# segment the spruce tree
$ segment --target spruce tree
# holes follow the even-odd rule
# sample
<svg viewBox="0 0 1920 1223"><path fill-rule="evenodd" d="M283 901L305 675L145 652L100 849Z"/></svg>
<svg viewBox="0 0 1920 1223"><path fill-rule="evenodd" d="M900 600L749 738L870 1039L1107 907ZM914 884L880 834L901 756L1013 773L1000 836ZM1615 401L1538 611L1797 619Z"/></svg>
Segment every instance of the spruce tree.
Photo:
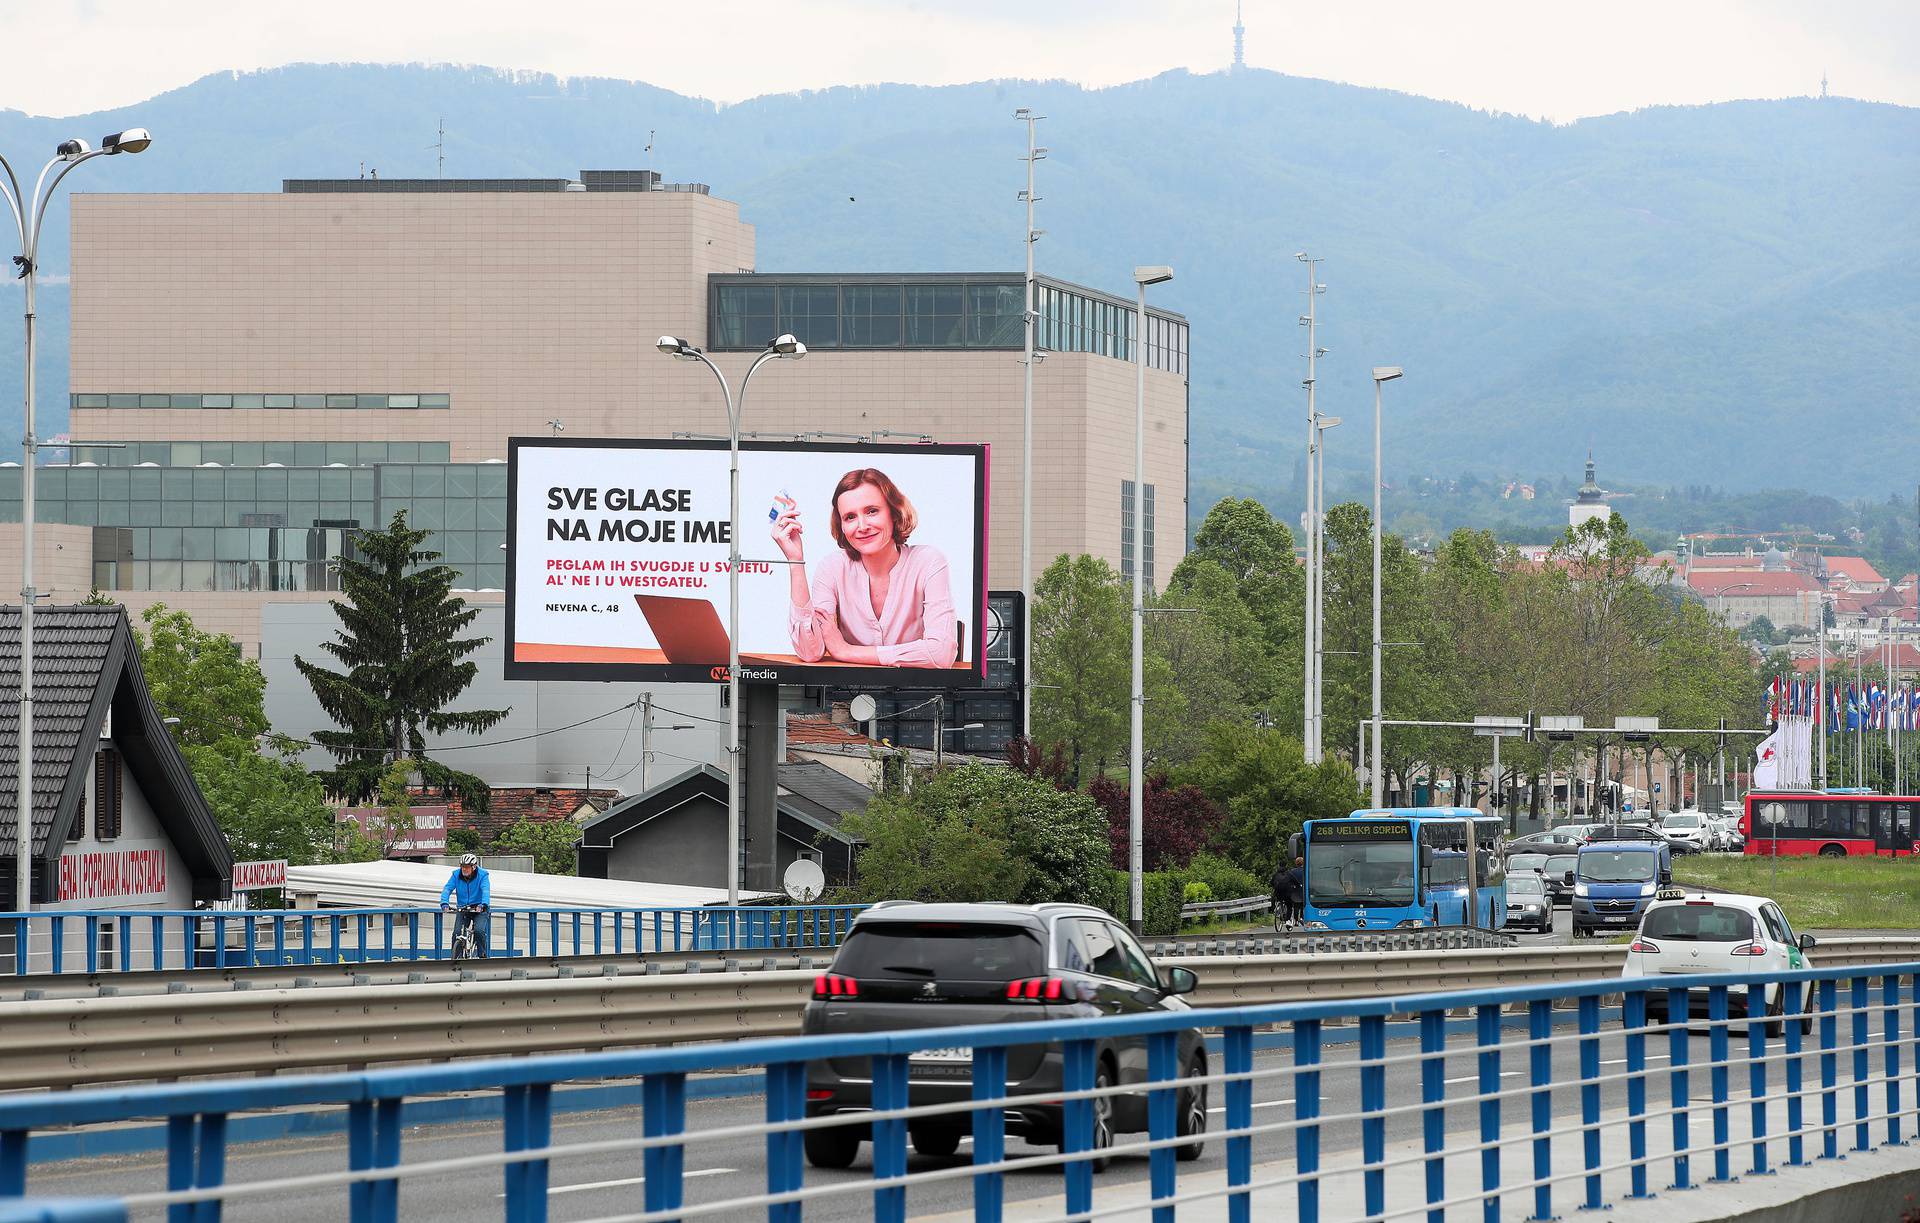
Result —
<svg viewBox="0 0 1920 1223"><path fill-rule="evenodd" d="M507 710L452 711L447 708L472 682L479 668L468 657L491 639L458 636L480 613L450 591L458 571L440 563L441 553L421 547L431 532L410 528L401 510L384 530L360 531L344 554L336 558L344 598L331 602L341 628L320 647L344 669L337 671L296 656L295 663L310 684L322 708L340 729L317 730L312 738L335 756L339 766L319 774L329 790L357 804L374 799L390 763L412 757L428 787L458 794L471 811L486 811L489 787L481 779L429 759L423 732L484 731L506 717Z"/></svg>

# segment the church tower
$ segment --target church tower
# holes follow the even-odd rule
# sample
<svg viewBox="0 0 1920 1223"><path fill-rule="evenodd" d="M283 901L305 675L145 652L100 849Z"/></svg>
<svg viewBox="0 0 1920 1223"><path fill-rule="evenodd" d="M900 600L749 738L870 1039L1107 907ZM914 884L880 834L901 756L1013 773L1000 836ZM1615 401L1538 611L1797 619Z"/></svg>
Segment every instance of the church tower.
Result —
<svg viewBox="0 0 1920 1223"><path fill-rule="evenodd" d="M1604 524L1609 520L1612 511L1604 500L1604 491L1596 483L1595 466L1591 451L1589 451L1585 467L1585 479L1578 491L1576 499L1569 508L1569 524L1577 530L1584 522L1596 520Z"/></svg>

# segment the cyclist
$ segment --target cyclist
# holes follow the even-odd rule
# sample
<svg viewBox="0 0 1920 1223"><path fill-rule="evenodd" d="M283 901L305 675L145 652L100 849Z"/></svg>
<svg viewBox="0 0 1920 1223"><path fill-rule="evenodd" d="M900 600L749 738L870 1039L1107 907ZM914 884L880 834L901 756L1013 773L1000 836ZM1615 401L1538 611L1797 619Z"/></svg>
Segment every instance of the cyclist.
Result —
<svg viewBox="0 0 1920 1223"><path fill-rule="evenodd" d="M441 895L442 908L459 908L452 935L455 944L469 925L473 928L478 956L484 958L488 955L487 931L489 923L476 921L476 915L490 909L490 876L480 865L476 854L469 853L464 855L444 886Z"/></svg>

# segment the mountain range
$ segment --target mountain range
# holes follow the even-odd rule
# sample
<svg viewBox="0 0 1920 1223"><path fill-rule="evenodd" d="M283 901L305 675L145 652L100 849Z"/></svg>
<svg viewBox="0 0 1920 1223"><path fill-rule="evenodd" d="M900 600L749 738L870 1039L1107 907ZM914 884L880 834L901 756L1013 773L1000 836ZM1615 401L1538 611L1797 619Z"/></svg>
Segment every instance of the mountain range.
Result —
<svg viewBox="0 0 1920 1223"><path fill-rule="evenodd" d="M1635 483L1770 488L1877 497L1911 484L1920 456L1915 406L1920 350L1920 110L1830 97L1650 109L1556 125L1393 92L1250 70L1199 76L1182 71L1100 90L1058 81L834 88L719 106L636 82L544 76L485 68L354 64L214 75L120 111L58 119L0 111L0 147L27 175L61 138L145 125L156 137L148 153L85 165L68 182L86 191L278 191L282 178L435 175L454 177L566 177L583 168L645 168L710 185L757 227L761 271L1010 270L1020 267L1024 137L1015 106L1042 113L1038 256L1043 273L1126 293L1134 264L1171 263L1178 275L1152 298L1190 317L1194 509L1229 491L1296 505L1304 420L1304 249L1321 258L1319 407L1349 422L1330 437L1329 479L1357 492L1370 462L1370 365L1401 364L1407 377L1387 387L1387 477L1541 478L1574 475L1590 445L1607 475ZM54 204L42 249L42 436L64 426L66 207ZM0 389L19 386L18 289L0 335ZM18 396L0 394L0 430L18 432Z"/></svg>

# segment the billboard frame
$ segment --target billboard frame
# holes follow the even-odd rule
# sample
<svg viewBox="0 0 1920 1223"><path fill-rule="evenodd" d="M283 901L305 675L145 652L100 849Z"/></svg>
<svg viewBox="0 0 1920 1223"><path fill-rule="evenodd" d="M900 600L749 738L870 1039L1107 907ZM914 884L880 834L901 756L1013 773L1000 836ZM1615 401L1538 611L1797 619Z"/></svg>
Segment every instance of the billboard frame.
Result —
<svg viewBox="0 0 1920 1223"><path fill-rule="evenodd" d="M941 669L806 664L776 668L742 667L741 683L765 682L785 685L871 688L964 689L982 687L986 681L987 591L990 493L990 445L983 443L787 442L742 439L739 451L806 451L860 455L915 455L938 454L972 456L974 463L973 589L975 597L967 627L968 667ZM520 453L521 449L595 449L729 451L726 439L568 438L538 435L508 438L504 674L508 681L539 680L602 682L728 683L725 665L595 662L523 662L515 661ZM776 676L766 679L757 672L774 669ZM743 555L743 562L770 559ZM714 601L724 615L726 599Z"/></svg>

